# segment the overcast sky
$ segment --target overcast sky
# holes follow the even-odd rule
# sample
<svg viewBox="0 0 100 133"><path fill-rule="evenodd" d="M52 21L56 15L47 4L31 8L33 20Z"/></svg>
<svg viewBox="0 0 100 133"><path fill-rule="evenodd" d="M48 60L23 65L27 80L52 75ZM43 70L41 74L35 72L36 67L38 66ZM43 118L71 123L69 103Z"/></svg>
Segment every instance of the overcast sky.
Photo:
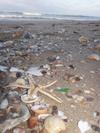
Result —
<svg viewBox="0 0 100 133"><path fill-rule="evenodd" d="M31 12L48 13L60 14L75 15L85 15L100 16L100 0L0 0L0 11L24 11Z"/></svg>

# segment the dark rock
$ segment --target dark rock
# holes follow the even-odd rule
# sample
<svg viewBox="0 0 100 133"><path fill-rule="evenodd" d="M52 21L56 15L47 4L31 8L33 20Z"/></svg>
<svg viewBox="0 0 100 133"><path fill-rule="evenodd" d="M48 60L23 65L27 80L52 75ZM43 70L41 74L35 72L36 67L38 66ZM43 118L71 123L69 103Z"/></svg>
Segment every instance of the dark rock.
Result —
<svg viewBox="0 0 100 133"><path fill-rule="evenodd" d="M99 132L100 132L100 127L95 125L91 125L91 127L94 131Z"/></svg>
<svg viewBox="0 0 100 133"><path fill-rule="evenodd" d="M56 57L51 57L53 56L49 57L46 59L50 62L52 62L56 61Z"/></svg>
<svg viewBox="0 0 100 133"><path fill-rule="evenodd" d="M32 37L30 33L26 33L24 36L25 39L31 39Z"/></svg>
<svg viewBox="0 0 100 133"><path fill-rule="evenodd" d="M21 72L17 72L16 75L17 78L19 78L23 75L22 74Z"/></svg>

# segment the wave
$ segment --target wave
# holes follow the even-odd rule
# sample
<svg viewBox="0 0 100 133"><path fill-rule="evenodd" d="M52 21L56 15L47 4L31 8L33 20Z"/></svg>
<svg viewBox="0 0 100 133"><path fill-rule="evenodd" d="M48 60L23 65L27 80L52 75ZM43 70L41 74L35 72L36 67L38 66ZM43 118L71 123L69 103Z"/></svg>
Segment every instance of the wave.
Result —
<svg viewBox="0 0 100 133"><path fill-rule="evenodd" d="M26 20L30 19L28 20L33 19L49 19L53 20L51 19L66 20L75 20L86 21L90 20L88 21L95 21L99 20L100 22L100 17L89 16L85 16L77 15L78 16L72 15L63 15L49 14L42 14L35 12L0 12L0 20L3 19L11 19L9 20L18 19L16 18L21 19L28 19Z"/></svg>

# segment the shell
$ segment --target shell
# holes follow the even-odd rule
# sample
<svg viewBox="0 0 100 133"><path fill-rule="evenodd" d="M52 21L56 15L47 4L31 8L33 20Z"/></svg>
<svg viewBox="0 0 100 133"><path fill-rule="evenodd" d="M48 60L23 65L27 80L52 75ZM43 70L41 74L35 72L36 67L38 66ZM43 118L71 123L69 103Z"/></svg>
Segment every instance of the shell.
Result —
<svg viewBox="0 0 100 133"><path fill-rule="evenodd" d="M92 54L88 56L87 59L95 61L100 61L100 56L96 54Z"/></svg>
<svg viewBox="0 0 100 133"><path fill-rule="evenodd" d="M35 96L31 98L30 97L29 95L25 94L26 95L22 95L21 98L22 102L29 104L35 102L39 100L39 97Z"/></svg>
<svg viewBox="0 0 100 133"><path fill-rule="evenodd" d="M82 36L79 38L79 42L82 44L86 44L90 41L89 40L87 37L83 36Z"/></svg>
<svg viewBox="0 0 100 133"><path fill-rule="evenodd" d="M19 78L16 80L16 84L19 85L23 85L24 87L25 83L25 80L21 78Z"/></svg>
<svg viewBox="0 0 100 133"><path fill-rule="evenodd" d="M60 117L56 116L51 116L47 118L44 123L44 129L48 131L48 133L60 133L61 131L65 131L66 127L64 122Z"/></svg>
<svg viewBox="0 0 100 133"><path fill-rule="evenodd" d="M38 104L34 105L31 109L33 109L31 110L38 114L46 114L48 110L48 105L44 104Z"/></svg>

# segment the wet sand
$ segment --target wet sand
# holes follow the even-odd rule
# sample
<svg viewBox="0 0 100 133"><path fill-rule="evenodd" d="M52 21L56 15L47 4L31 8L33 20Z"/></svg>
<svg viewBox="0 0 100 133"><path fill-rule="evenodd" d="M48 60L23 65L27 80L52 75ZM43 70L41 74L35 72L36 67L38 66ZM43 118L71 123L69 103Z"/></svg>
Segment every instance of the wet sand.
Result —
<svg viewBox="0 0 100 133"><path fill-rule="evenodd" d="M53 86L49 89L64 101L62 104L58 104L58 103L44 96L43 97L47 103L49 103L52 105L57 105L59 109L65 113L68 118L67 127L65 133L80 133L79 129L77 125L79 120L83 120L95 125L100 128L100 115L95 117L93 115L95 111L100 112L100 60L98 61L88 60L87 57L94 53L100 55L100 51L94 49L95 45L100 44L100 22L72 21L56 21L58 20L52 21L40 21L34 20L36 21L11 21L13 22L7 21L0 21L0 32L8 31L11 35L16 33L22 32L22 34L17 34L20 36L13 36L12 38L9 36L2 38L4 39L0 38L1 42L8 41L12 41L13 39L13 44L6 47L0 49L0 65L9 66L9 67L13 66L25 70L29 67L33 65L35 66L39 66L47 64L51 66L50 75L46 74L45 76L39 77L34 76L34 80L38 83L43 85L51 82L57 79L57 83ZM54 90L59 87L65 87L70 88L70 92L67 94L63 94ZM80 35L89 38L89 42L84 45L80 44L79 39ZM97 131L92 130L88 133L96 133ZM74 76L79 77L73 81ZM72 79L70 78L72 74Z"/></svg>

